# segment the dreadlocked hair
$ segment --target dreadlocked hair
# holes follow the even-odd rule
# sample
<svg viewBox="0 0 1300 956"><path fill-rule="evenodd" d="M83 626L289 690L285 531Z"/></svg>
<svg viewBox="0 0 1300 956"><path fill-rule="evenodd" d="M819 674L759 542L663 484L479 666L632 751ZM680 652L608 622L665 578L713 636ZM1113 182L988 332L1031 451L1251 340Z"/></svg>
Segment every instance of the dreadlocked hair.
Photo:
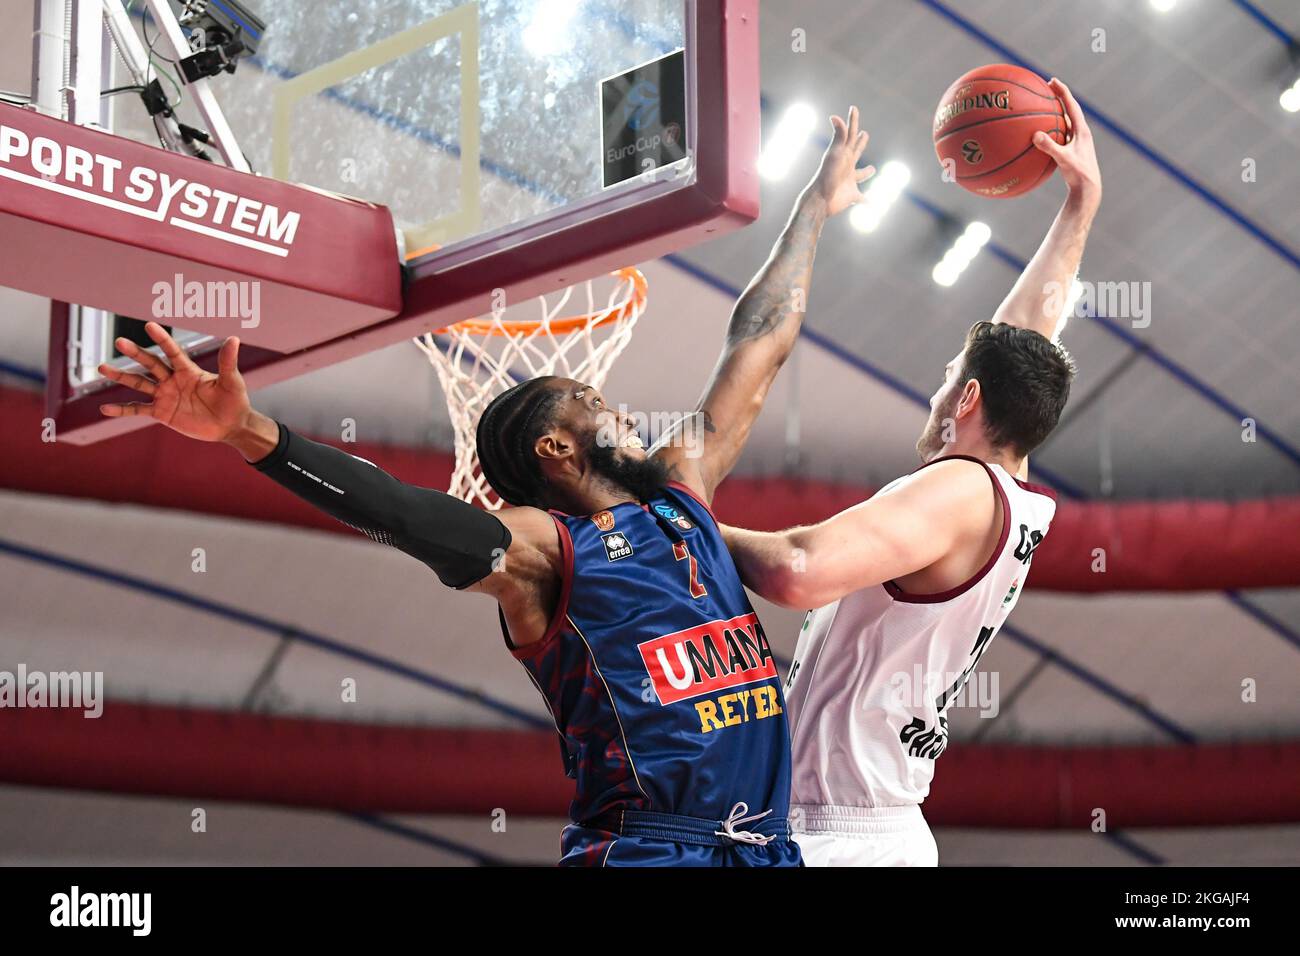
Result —
<svg viewBox="0 0 1300 956"><path fill-rule="evenodd" d="M483 474L496 493L510 505L544 507L543 495L546 483L534 450L537 439L553 426L560 395L557 390L547 387L557 377L542 376L518 384L499 395L487 406L479 420L476 431L476 449Z"/></svg>

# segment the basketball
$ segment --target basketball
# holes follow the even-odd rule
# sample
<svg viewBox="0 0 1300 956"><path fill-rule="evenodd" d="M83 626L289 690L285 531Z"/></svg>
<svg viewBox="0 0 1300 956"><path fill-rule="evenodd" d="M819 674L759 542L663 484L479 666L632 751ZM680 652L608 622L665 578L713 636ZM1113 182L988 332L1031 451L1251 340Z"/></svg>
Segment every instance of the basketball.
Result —
<svg viewBox="0 0 1300 956"><path fill-rule="evenodd" d="M1031 71L1013 65L997 64L978 68L961 76L944 92L935 114L933 133L936 152L941 163L962 189L991 198L1011 198L1031 191L1049 178L1055 168L1055 161L1033 145L1033 135L1041 130L1062 145L1069 139L1063 105L1044 80Z"/></svg>

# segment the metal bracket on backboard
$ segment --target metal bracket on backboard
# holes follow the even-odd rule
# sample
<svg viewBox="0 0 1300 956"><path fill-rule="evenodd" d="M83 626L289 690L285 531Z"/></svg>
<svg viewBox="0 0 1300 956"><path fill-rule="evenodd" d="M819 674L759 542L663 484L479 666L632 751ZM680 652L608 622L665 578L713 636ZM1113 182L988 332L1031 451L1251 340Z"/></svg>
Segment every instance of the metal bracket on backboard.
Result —
<svg viewBox="0 0 1300 956"><path fill-rule="evenodd" d="M36 0L33 48L33 101L41 112L85 126L113 129L107 99L101 94L111 80L111 51L116 50L136 86L144 89L150 84L151 56L132 26L122 0ZM250 169L207 80L199 79L187 87L207 126L207 134L229 167L245 172ZM159 30L163 54L175 62L191 52L179 23L167 0L144 0ZM152 116L159 135L171 150L202 156L202 148L186 133L168 108Z"/></svg>
<svg viewBox="0 0 1300 956"><path fill-rule="evenodd" d="M136 86L145 87L151 70L150 55L135 32L122 0L36 0L33 48L33 104L43 113L83 126L113 131L112 99L102 95L113 83L112 55L116 50ZM66 362L66 379L71 395L83 395L106 387L110 383L96 371L103 360L135 371L138 363L113 355L114 314L105 310L70 303L66 313L69 326ZM228 166L246 173L250 169L206 80L199 80L188 85L213 141ZM145 0L167 51L176 60L190 51L178 22L167 0ZM182 131L177 118L169 112L154 114L154 125L164 142L175 152L198 154L202 152ZM194 352L214 341L210 335L176 329L176 338Z"/></svg>

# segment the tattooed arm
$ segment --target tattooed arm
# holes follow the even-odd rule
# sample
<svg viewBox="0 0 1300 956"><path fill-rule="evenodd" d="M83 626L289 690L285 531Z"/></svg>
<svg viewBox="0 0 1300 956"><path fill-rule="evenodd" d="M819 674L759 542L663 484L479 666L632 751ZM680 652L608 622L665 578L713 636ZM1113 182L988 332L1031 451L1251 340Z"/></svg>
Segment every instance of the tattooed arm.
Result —
<svg viewBox="0 0 1300 956"><path fill-rule="evenodd" d="M874 167L855 168L867 144L867 133L859 129L859 111L853 106L846 119L831 117L834 135L815 177L799 197L792 215L769 258L737 302L728 325L723 350L695 414L661 439L652 453L670 466L670 474L711 502L714 491L736 463L775 376L792 351L802 325L817 245L826 219L856 204L863 197L859 186L874 173Z"/></svg>

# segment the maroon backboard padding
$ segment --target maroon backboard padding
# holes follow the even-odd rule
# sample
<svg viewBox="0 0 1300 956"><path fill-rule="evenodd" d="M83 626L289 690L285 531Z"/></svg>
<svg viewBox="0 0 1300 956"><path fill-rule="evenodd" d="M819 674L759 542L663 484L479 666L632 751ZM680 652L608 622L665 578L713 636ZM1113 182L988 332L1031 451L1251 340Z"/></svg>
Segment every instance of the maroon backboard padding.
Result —
<svg viewBox="0 0 1300 956"><path fill-rule="evenodd" d="M1049 534L1035 554L1029 587L1036 591L1096 592L1119 591L1192 591L1300 586L1300 535L1285 532L1300 526L1300 496L1250 501L1179 501L1108 503L1060 502ZM90 446L42 442L41 399L34 393L0 387L0 428L5 451L0 457L0 488L179 509L355 534L252 471L231 449L194 442L156 426L116 441ZM732 477L720 486L714 506L720 520L765 531L816 522L871 495L871 488L825 482ZM441 451L363 444L340 446L381 465L405 481L428 487L447 488L452 468L452 456ZM1095 550L1105 550L1106 573L1094 572Z"/></svg>
<svg viewBox="0 0 1300 956"><path fill-rule="evenodd" d="M617 189L595 204L571 209L511 233L508 239L446 251L411 263L401 314L323 343L285 354L256 349L241 351L241 367L251 389L258 389L489 311L494 289L507 288L515 301L559 289L617 268L647 261L721 235L754 221L759 213L760 106L758 0L688 0L687 55L697 80L695 180L679 188L658 184L636 199ZM138 419L102 419L95 406L104 398L66 400L58 395L57 421L66 442L88 443L140 428ZM311 314L299 312L279 320L311 325ZM199 360L206 367L215 367L215 354ZM113 389L111 402L124 393Z"/></svg>
<svg viewBox="0 0 1300 956"><path fill-rule="evenodd" d="M391 214L386 208L240 172L6 104L0 104L0 285L139 318L156 317L156 282L174 286L178 274L184 283L256 283L261 317L255 326L244 327L237 316L184 315L166 323L218 335L235 334L261 348L285 351L332 339L398 313L401 307L401 275ZM281 219L298 216L293 235L260 234L258 212L273 207ZM149 197L131 195L140 184L153 191ZM164 199L164 184L182 189Z"/></svg>
<svg viewBox="0 0 1300 956"><path fill-rule="evenodd" d="M262 803L358 812L487 815L496 807L521 816L565 816L574 786L562 773L554 733L495 729L397 727L108 701L98 720L71 709L11 709L4 712L5 747L0 748L0 782L83 790ZM1088 830L1101 808L1108 830L1163 826L1213 826L1300 823L1300 742L1266 742L1166 747L952 746L938 765L934 791L923 805L928 821L939 826ZM503 652L501 667L515 666Z"/></svg>

